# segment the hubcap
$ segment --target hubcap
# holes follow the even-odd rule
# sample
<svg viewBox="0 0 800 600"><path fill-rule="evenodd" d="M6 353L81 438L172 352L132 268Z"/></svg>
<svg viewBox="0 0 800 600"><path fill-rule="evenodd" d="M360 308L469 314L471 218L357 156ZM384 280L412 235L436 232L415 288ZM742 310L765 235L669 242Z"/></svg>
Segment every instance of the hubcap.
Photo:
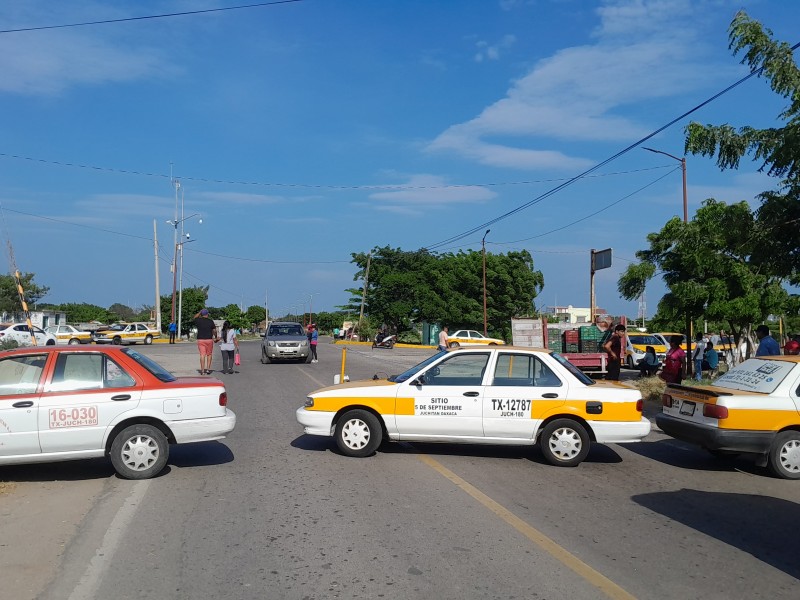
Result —
<svg viewBox="0 0 800 600"><path fill-rule="evenodd" d="M364 448L368 443L370 439L370 430L366 423L359 419L354 419L346 422L342 430L342 438L344 443L350 448L356 450Z"/></svg>
<svg viewBox="0 0 800 600"><path fill-rule="evenodd" d="M568 428L561 428L553 432L549 440L549 447L552 453L561 460L568 460L574 457L580 453L582 446L581 438L575 430Z"/></svg>
<svg viewBox="0 0 800 600"><path fill-rule="evenodd" d="M787 472L794 473L800 473L800 440L789 440L781 449L779 457L781 465Z"/></svg>
<svg viewBox="0 0 800 600"><path fill-rule="evenodd" d="M155 463L159 456L159 450L158 445L154 439L145 435L137 435L127 440L121 451L123 462L127 467L135 471L142 471L147 469Z"/></svg>

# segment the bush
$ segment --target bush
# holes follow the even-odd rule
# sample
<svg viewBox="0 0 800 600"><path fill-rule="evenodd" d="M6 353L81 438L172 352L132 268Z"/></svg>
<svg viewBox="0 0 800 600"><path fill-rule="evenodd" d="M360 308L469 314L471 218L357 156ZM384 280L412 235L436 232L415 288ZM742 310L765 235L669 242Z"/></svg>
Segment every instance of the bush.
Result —
<svg viewBox="0 0 800 600"><path fill-rule="evenodd" d="M13 349L19 347L17 340L11 339L4 339L0 344L0 350L8 350Z"/></svg>

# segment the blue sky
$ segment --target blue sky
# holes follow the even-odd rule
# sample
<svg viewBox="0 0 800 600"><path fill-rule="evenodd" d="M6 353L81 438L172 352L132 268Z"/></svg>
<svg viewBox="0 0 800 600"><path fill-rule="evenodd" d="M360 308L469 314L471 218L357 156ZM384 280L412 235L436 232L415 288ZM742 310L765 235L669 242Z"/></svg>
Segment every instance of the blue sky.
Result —
<svg viewBox="0 0 800 600"><path fill-rule="evenodd" d="M772 29L777 38L795 44L800 4L775 0L489 0L470 2L415 0L305 0L266 7L100 25L0 34L0 192L4 244L10 238L18 268L51 288L45 302L152 305L155 297L153 222L157 222L161 294L171 294L173 242L176 195L169 173L179 180L184 216L199 214L182 223L194 242L185 244L183 285L210 285L210 306L268 304L273 315L306 309L331 310L348 299L345 289L356 286L350 254L385 245L402 248L479 249L484 229L453 244L435 245L516 208L630 145L748 73L728 49L727 27L739 7ZM546 283L535 304L589 306L589 249L613 247L614 266L596 275L596 303L615 314L637 315L637 303L620 300L615 282L651 233L682 211L680 163L637 148L558 193L490 227L487 252L528 248ZM0 3L0 29L46 26L234 6L237 0L140 1L28 0ZM644 144L681 157L685 125L690 121L771 127L786 103L771 92L763 79L752 79ZM776 186L747 159L738 172L720 172L709 158L687 157L690 217L705 198L753 202L756 194ZM654 313L664 286L655 281L647 288L647 316Z"/></svg>

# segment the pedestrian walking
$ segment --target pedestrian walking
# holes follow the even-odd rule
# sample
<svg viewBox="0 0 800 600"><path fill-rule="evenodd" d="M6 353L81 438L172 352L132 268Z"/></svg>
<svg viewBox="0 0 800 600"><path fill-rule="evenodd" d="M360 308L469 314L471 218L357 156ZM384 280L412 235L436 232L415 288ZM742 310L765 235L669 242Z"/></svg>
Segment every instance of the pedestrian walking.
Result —
<svg viewBox="0 0 800 600"><path fill-rule="evenodd" d="M169 344L175 344L176 340L177 326L174 320L169 323L168 327L169 337Z"/></svg>
<svg viewBox="0 0 800 600"><path fill-rule="evenodd" d="M440 332L438 338L438 347L437 347L439 351L443 351L447 349L449 341L448 332L448 327L444 326Z"/></svg>
<svg viewBox="0 0 800 600"><path fill-rule="evenodd" d="M618 324L614 329L613 333L604 344L603 347L608 356L607 369L605 379L618 381L620 378L620 374L622 359L622 339L625 334L626 328L623 324Z"/></svg>
<svg viewBox="0 0 800 600"><path fill-rule="evenodd" d="M318 331L316 325L312 323L309 325L310 331L310 341L309 341L312 358L312 363L317 363L318 361L317 351L318 339Z"/></svg>
<svg viewBox="0 0 800 600"><path fill-rule="evenodd" d="M236 331L231 326L229 321L225 320L223 324L219 340L222 357L222 374L234 374L234 369L235 355L239 352L239 346Z"/></svg>
<svg viewBox="0 0 800 600"><path fill-rule="evenodd" d="M194 319L194 323L197 330L197 344L200 357L200 374L211 374L211 368L213 356L213 345L218 339L217 330L214 321L210 318L208 310L204 308L195 315Z"/></svg>

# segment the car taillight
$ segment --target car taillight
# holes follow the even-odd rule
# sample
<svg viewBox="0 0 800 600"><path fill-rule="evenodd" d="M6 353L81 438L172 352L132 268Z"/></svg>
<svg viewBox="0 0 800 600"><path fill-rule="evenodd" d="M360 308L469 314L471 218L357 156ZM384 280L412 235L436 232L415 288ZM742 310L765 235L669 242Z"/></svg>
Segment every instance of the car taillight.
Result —
<svg viewBox="0 0 800 600"><path fill-rule="evenodd" d="M220 394L219 399L219 405L223 407L227 407L227 400L228 402L227 394L228 393L224 392Z"/></svg>
<svg viewBox="0 0 800 600"><path fill-rule="evenodd" d="M636 409L638 412L642 412L643 408L643 399L638 399L636 405Z"/></svg>
<svg viewBox="0 0 800 600"><path fill-rule="evenodd" d="M666 394L662 394L662 403L664 407L671 408L673 404L672 403L672 399L671 395L664 393Z"/></svg>
<svg viewBox="0 0 800 600"><path fill-rule="evenodd" d="M705 403L703 410L703 415L706 417L718 419L723 419L728 418L728 408L724 406L720 406L715 404L711 404Z"/></svg>

